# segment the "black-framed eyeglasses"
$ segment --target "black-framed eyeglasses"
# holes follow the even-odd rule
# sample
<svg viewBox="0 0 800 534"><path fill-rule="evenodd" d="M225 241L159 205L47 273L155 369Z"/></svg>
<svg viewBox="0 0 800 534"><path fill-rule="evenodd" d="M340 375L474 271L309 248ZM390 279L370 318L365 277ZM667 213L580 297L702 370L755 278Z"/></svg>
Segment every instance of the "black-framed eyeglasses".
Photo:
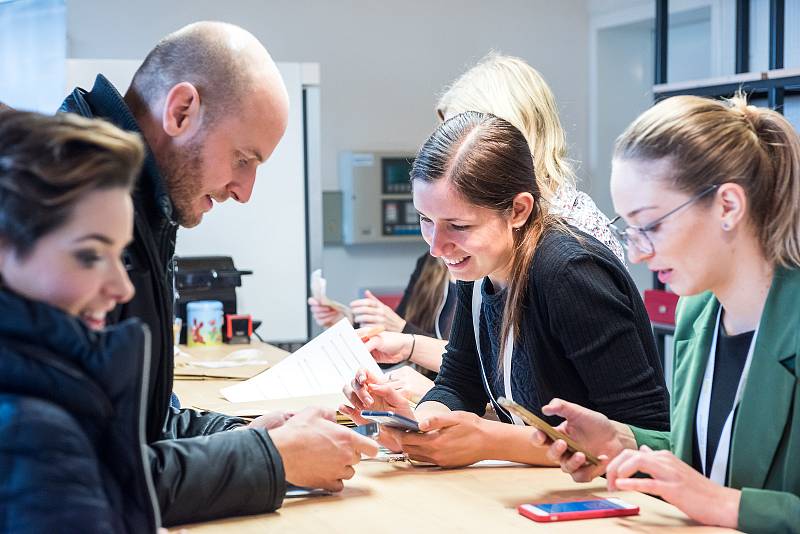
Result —
<svg viewBox="0 0 800 534"><path fill-rule="evenodd" d="M651 239L648 233L653 230L667 218L677 212L695 202L718 188L720 184L716 184L708 187L699 193L657 219L641 227L637 226L629 225L623 228L617 227L615 223L621 220L621 216L617 216L608 223L608 227L626 249L629 250L632 244L641 254L648 256L654 254L654 247Z"/></svg>

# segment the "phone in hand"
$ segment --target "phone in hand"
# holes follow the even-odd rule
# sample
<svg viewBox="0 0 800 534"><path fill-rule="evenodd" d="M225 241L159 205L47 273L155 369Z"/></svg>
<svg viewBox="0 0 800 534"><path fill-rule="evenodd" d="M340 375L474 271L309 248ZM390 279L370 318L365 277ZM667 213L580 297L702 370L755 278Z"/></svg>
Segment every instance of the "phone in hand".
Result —
<svg viewBox="0 0 800 534"><path fill-rule="evenodd" d="M519 417L527 424L534 427L543 432L553 441L560 439L564 441L567 445L568 450L573 453L580 452L586 457L587 464L598 465L602 462L596 457L590 453L571 438L562 432L556 429L543 420L532 413L522 406L510 400L500 396L497 400L498 404L507 409Z"/></svg>
<svg viewBox="0 0 800 534"><path fill-rule="evenodd" d="M521 515L538 522L548 522L635 515L639 514L639 508L617 498L592 498L588 499L563 502L543 502L519 505L518 511Z"/></svg>
<svg viewBox="0 0 800 534"><path fill-rule="evenodd" d="M391 411L361 411L361 417L379 424L392 428L410 431L420 432L417 421L395 413Z"/></svg>

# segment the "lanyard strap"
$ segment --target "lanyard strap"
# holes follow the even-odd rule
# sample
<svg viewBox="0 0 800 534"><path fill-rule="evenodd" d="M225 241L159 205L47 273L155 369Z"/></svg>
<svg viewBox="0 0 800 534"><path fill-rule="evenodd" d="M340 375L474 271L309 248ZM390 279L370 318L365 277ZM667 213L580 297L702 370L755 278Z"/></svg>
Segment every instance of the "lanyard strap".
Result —
<svg viewBox="0 0 800 534"><path fill-rule="evenodd" d="M699 452L703 473L713 481L721 485L726 484L734 412L741 399L754 352L758 329L754 333L748 352L744 367L738 383L735 399L722 429L715 455L711 462L711 470L707 469L707 441L708 425L716 355L716 349L721 318L722 308L721 305L717 315L715 329L698 402L696 421L696 430Z"/></svg>
<svg viewBox="0 0 800 534"><path fill-rule="evenodd" d="M472 308L473 328L477 354L480 366L482 380L486 391L496 411L504 414L512 420L513 424L523 426L525 425L524 421L498 404L491 391L484 365L480 345L480 315L482 304L481 284L483 279L473 282L472 303ZM511 387L511 370L513 350L513 328L511 328L507 337L503 356L504 390L504 396L510 400L514 401Z"/></svg>
<svg viewBox="0 0 800 534"><path fill-rule="evenodd" d="M434 321L435 332L437 339L445 339L441 332L440 327L441 315L446 304L448 296L450 283L449 274L445 281L443 293L443 297L437 309L435 314Z"/></svg>

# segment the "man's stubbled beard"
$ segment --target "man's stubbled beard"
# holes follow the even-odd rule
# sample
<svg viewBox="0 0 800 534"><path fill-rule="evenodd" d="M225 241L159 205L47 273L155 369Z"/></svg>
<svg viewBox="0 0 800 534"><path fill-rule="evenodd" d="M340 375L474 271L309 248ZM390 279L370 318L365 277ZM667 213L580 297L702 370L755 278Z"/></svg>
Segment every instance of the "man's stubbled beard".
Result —
<svg viewBox="0 0 800 534"><path fill-rule="evenodd" d="M169 195L173 205L176 221L185 228L190 228L198 225L202 218L203 213L197 209L198 200L203 196L202 188L202 175L203 163L202 148L203 140L198 140L181 149L179 153L171 152L162 165L162 170Z"/></svg>

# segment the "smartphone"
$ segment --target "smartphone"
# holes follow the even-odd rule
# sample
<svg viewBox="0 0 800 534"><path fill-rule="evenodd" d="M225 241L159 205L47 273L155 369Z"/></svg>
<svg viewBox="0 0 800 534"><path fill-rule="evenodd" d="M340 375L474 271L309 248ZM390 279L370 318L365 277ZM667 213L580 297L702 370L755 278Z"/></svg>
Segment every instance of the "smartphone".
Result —
<svg viewBox="0 0 800 534"><path fill-rule="evenodd" d="M385 426L404 430L420 432L417 421L395 413L390 411L361 411L361 417Z"/></svg>
<svg viewBox="0 0 800 534"><path fill-rule="evenodd" d="M543 420L532 413L522 406L514 402L503 397L497 399L498 404L507 409L519 417L526 423L542 431L553 441L560 439L566 442L568 450L573 453L578 452L583 453L586 458L587 463L594 465L599 465L601 461L578 444L578 443L562 432L556 429Z"/></svg>
<svg viewBox="0 0 800 534"><path fill-rule="evenodd" d="M518 507L518 511L521 515L538 522L548 522L635 515L639 514L639 507L628 503L616 498L593 498L582 500L560 502L523 504Z"/></svg>
<svg viewBox="0 0 800 534"><path fill-rule="evenodd" d="M364 436L371 438L375 438L378 434L378 426L375 422L361 425L351 428L356 432Z"/></svg>
<svg viewBox="0 0 800 534"><path fill-rule="evenodd" d="M292 485L294 484L287 484L287 489L285 494L285 498L298 498L307 497L326 496L333 495L331 491L320 488L311 488Z"/></svg>

